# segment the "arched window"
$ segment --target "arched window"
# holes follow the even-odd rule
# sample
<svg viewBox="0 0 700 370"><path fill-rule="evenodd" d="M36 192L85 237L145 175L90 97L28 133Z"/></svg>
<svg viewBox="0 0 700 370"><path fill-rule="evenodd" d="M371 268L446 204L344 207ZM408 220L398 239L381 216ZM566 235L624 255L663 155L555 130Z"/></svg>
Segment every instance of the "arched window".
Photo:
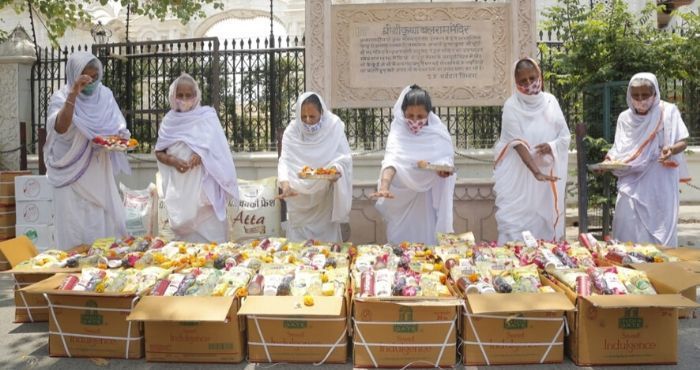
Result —
<svg viewBox="0 0 700 370"><path fill-rule="evenodd" d="M269 17L259 16L258 17L242 19L234 17L222 20L216 23L205 32L205 37L218 37L220 41L236 39L236 41L260 38L262 40L268 38L270 33L270 21ZM283 39L287 37L287 31L281 23L276 20L273 23L273 30L275 38L282 37Z"/></svg>

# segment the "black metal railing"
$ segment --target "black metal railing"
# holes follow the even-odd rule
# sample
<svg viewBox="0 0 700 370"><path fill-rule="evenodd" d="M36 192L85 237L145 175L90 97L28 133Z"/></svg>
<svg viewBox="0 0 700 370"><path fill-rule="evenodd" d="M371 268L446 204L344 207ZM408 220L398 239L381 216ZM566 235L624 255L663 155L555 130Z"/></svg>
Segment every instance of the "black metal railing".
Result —
<svg viewBox="0 0 700 370"><path fill-rule="evenodd" d="M33 67L31 78L33 98L32 142L36 141L37 129L45 125L49 100L54 91L65 83L65 61L74 50L91 50L104 64L104 84L111 88L123 112L133 136L140 140L140 152L150 152L155 142L160 121L169 108L168 89L171 82L183 72L189 73L199 82L203 95L202 103L216 108L233 151L274 151L277 133L294 117L294 102L305 89L304 62L304 38L275 39L276 47L271 48L267 39L224 41L212 38L120 43L39 50L39 58ZM458 149L491 148L500 133L501 106L480 107L436 107L435 111L447 125ZM348 139L354 150L364 151L382 149L385 145L392 117L390 107L356 109L336 109L335 113L345 122ZM678 105L691 134L690 145L700 145L700 86L690 86L682 80L661 81L662 96ZM596 112L589 112L584 118L585 98L583 93L570 100L564 99L566 91L553 79L545 80L545 90L557 96L569 125L589 120ZM552 54L563 47L556 35L539 33L539 58L544 72L554 69Z"/></svg>

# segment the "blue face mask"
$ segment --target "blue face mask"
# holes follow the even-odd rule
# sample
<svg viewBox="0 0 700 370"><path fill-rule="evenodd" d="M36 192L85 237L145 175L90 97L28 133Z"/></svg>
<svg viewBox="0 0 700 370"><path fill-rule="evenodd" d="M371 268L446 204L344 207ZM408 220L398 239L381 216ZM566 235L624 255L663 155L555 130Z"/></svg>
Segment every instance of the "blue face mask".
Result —
<svg viewBox="0 0 700 370"><path fill-rule="evenodd" d="M322 124L322 120L321 119L318 123L311 125L304 123L303 122L303 127L306 133L309 134L314 134L318 132L321 128Z"/></svg>
<svg viewBox="0 0 700 370"><path fill-rule="evenodd" d="M81 93L83 93L86 95L92 95L98 86L99 85L99 81L95 81L87 85L82 89Z"/></svg>

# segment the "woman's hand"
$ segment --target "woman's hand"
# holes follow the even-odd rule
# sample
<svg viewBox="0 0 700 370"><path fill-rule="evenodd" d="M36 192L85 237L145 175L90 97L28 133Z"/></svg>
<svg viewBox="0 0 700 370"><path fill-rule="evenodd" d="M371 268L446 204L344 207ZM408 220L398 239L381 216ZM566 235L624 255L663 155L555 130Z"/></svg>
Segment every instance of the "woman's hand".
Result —
<svg viewBox="0 0 700 370"><path fill-rule="evenodd" d="M542 143L535 146L536 153L540 155L543 155L552 154L551 146L550 145L546 143Z"/></svg>
<svg viewBox="0 0 700 370"><path fill-rule="evenodd" d="M535 178L539 181L557 181L560 179L557 177L551 176L543 174L539 172L535 174L534 173Z"/></svg>
<svg viewBox="0 0 700 370"><path fill-rule="evenodd" d="M660 162L664 162L668 160L673 154L673 151L671 147L670 146L666 146L662 148L661 154L658 161Z"/></svg>
<svg viewBox="0 0 700 370"><path fill-rule="evenodd" d="M190 160L189 163L189 167L192 168L193 168L202 164L202 162L201 157L197 154L196 153L192 155Z"/></svg>
<svg viewBox="0 0 700 370"><path fill-rule="evenodd" d="M77 96L83 89L86 86L91 83L92 83L92 79L93 78L88 75L83 74L78 77L74 82L71 89L71 93Z"/></svg>
<svg viewBox="0 0 700 370"><path fill-rule="evenodd" d="M171 156L170 165L175 168L178 172L183 173L187 172L190 168L190 164L187 162L181 159Z"/></svg>
<svg viewBox="0 0 700 370"><path fill-rule="evenodd" d="M339 178L340 179L342 177L342 173L339 171L338 171L335 173L339 176L338 177L330 180L330 183L333 184L337 182Z"/></svg>
<svg viewBox="0 0 700 370"><path fill-rule="evenodd" d="M284 199L290 197L296 196L299 194L289 186L289 182L285 181L284 181L280 183L280 187L282 191L282 193L276 197L279 199Z"/></svg>
<svg viewBox="0 0 700 370"><path fill-rule="evenodd" d="M442 178L446 178L452 175L452 172L446 171L439 171L438 170L437 175Z"/></svg>
<svg viewBox="0 0 700 370"><path fill-rule="evenodd" d="M394 197L394 195L387 189L385 190L380 190L370 195L370 199L374 199L383 198L393 199Z"/></svg>

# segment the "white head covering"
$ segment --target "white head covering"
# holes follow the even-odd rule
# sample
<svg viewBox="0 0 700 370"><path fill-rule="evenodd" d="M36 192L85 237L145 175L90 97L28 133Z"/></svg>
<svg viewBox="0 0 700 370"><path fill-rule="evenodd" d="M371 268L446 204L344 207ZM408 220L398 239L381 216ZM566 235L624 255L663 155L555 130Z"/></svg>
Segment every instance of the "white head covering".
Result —
<svg viewBox="0 0 700 370"><path fill-rule="evenodd" d="M540 93L533 95L523 94L518 88L514 78L515 86L514 90L515 92L514 96L518 103L514 108L529 112L536 111L544 108L546 104L543 88L544 89L542 72L537 62L533 58L527 57L516 61L513 67L514 73L515 75L517 64L523 61L530 61L538 73L540 82Z"/></svg>
<svg viewBox="0 0 700 370"><path fill-rule="evenodd" d="M177 86L181 83L187 84L193 87L195 94L193 98L192 110L199 107L201 102L201 97L202 95L197 82L187 73L183 73L169 86L169 95L168 97L170 106L172 110L177 110L176 94Z"/></svg>
<svg viewBox="0 0 700 370"><path fill-rule="evenodd" d="M413 134L409 129L406 123L402 105L406 95L411 90L411 86L407 86L402 91L393 108L393 119L387 141L384 158L382 162L382 171L388 167L393 167L396 172L395 177L405 187L416 193L431 191L433 207L437 215L436 232L453 232L453 197L456 174L445 178L439 177L436 172L417 169L417 162L423 160L432 164L454 166L454 151L451 136L446 127L437 115L432 112L428 113L428 124L422 128L418 134ZM377 201L378 206L391 201L382 198Z"/></svg>
<svg viewBox="0 0 700 370"><path fill-rule="evenodd" d="M100 83L103 74L102 65L95 56L87 52L75 52L69 58L66 64L66 72L67 84L53 94L49 104L47 122L47 138L45 158L49 180L56 187L66 186L77 180L84 172L89 164L93 148L89 144L91 140L97 136L119 135L124 138L130 138L130 133L126 127L126 122L118 106L110 89ZM54 128L58 114L64 105L75 81L82 73L86 66L94 60L98 68L97 88L90 96L80 92L76 98L72 122L81 134L76 136L70 151L62 157L53 152L53 145L58 135ZM125 153L119 152L111 152L110 156L115 175L120 172L130 173L130 168Z"/></svg>
<svg viewBox="0 0 700 370"><path fill-rule="evenodd" d="M185 112L170 110L164 117L159 129L155 150L159 151L164 150L178 142L183 142L194 152L201 157L205 173L203 183L203 189L213 207L218 219L223 221L226 216L226 207L230 196L237 202L239 197L236 171L227 139L215 110L211 107L197 104L195 108ZM183 74L170 84L170 91L169 101L174 102L177 85L182 81L194 81L189 75ZM201 91L196 87L196 102L201 101Z"/></svg>
<svg viewBox="0 0 700 370"><path fill-rule="evenodd" d="M328 186L328 182L299 179L298 174L305 165L315 168L337 167L342 176L334 185L332 222L347 222L352 202L352 157L345 133L345 126L341 119L327 108L321 96L314 92L306 92L299 97L296 103L296 115L284 132L278 170L278 181L289 181L290 187L301 194L314 194ZM322 109L320 122L322 127L316 132L310 135L304 128L305 123L301 119L301 108L304 101L312 95L316 95L321 103ZM288 201L296 201L291 197Z"/></svg>

